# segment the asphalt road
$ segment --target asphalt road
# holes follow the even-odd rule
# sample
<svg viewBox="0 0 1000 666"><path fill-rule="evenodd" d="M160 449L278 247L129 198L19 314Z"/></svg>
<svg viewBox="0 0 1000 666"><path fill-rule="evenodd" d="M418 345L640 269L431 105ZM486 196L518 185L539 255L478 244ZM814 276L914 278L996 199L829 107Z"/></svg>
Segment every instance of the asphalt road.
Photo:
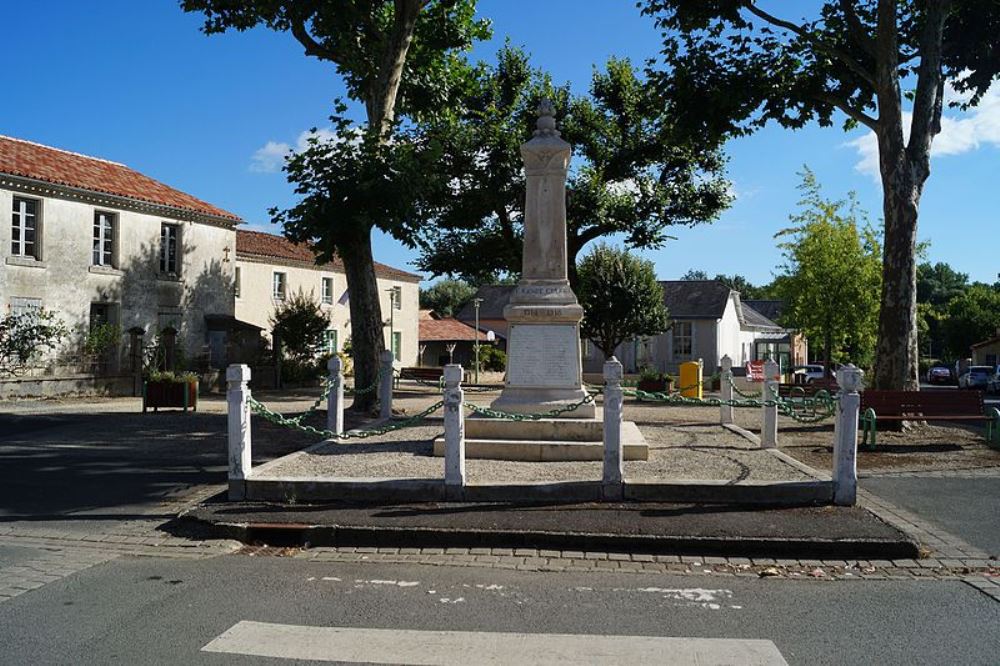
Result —
<svg viewBox="0 0 1000 666"><path fill-rule="evenodd" d="M143 663L295 663L247 656L248 644L230 646L228 653L207 653L201 649L242 621L296 625L308 637L315 627L353 627L443 631L761 639L772 641L789 664L991 664L1000 650L1000 604L958 581L883 581L831 582L723 577L671 577L631 574L530 573L496 570L400 565L315 563L289 559L231 556L208 561L190 562L144 558L122 559L97 566L0 605L0 663L138 664ZM413 661L434 656L435 640L411 647ZM270 649L291 652L297 644L277 644ZM483 662L485 655L468 655L468 663Z"/></svg>

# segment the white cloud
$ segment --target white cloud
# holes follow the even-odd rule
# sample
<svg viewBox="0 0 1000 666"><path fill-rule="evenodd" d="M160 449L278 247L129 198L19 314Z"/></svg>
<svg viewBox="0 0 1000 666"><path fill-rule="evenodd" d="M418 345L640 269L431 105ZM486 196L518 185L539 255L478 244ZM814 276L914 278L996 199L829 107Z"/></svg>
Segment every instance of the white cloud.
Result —
<svg viewBox="0 0 1000 666"><path fill-rule="evenodd" d="M300 152L308 148L308 140L311 136L315 136L321 141L332 141L338 138L334 131L330 127L318 129L314 131L309 130L301 132L297 138L294 147L287 142L268 141L252 155L249 170L253 172L268 173L275 173L281 170L285 160L290 152Z"/></svg>
<svg viewBox="0 0 1000 666"><path fill-rule="evenodd" d="M942 132L935 137L932 146L932 156L957 155L972 151L984 146L1000 147L1000 86L992 86L984 96L978 106L964 112L957 109L946 109L942 119ZM843 144L855 149L860 159L855 165L855 170L869 175L879 180L877 139L873 132L869 132ZM963 100L969 97L950 88L946 90L946 102ZM908 112L903 115L904 133L907 139L912 115Z"/></svg>

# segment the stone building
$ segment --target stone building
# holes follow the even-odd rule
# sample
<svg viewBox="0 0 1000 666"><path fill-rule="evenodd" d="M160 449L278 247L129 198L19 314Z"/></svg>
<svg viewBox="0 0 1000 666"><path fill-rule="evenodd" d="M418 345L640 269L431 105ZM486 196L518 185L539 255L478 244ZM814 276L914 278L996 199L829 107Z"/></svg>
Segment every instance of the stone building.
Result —
<svg viewBox="0 0 1000 666"><path fill-rule="evenodd" d="M0 135L0 290L0 303L5 311L43 307L56 313L71 330L70 338L59 352L61 360L81 345L92 325L107 323L143 331L146 339L169 326L178 330L178 340L190 357L208 353L211 344L208 321L231 321L234 313L233 288L236 215L159 182L124 165ZM0 395L51 393L92 388L78 369L53 367L49 358L45 378L12 380L25 383L21 390L10 385ZM113 355L115 364L121 363L121 353Z"/></svg>
<svg viewBox="0 0 1000 666"><path fill-rule="evenodd" d="M237 230L236 235L235 313L240 322L257 326L269 332L276 306L300 290L318 301L331 320L326 343L326 351L341 351L350 335L350 312L346 276L340 259L317 266L314 253L307 246L294 243L280 236L253 231ZM375 266L387 349L392 349L398 362L404 366L415 366L418 358L419 276L376 262Z"/></svg>

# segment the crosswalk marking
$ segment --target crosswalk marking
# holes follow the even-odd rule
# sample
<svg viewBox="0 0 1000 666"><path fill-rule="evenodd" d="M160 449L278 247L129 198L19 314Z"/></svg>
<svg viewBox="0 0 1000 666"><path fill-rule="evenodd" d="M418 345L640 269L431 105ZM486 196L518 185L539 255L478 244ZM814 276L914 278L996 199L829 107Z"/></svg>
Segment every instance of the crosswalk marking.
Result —
<svg viewBox="0 0 1000 666"><path fill-rule="evenodd" d="M690 638L441 631L309 626L241 621L203 647L202 651L243 655L304 660L448 666L473 663L485 665L519 664L561 665L570 664L609 664L656 663L741 666L788 665L777 648L770 640Z"/></svg>

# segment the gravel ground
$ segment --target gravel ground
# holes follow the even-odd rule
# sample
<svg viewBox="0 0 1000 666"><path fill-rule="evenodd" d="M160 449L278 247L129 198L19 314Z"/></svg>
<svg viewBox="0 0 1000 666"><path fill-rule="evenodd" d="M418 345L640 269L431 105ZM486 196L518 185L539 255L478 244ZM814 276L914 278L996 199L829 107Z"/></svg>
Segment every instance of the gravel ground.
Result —
<svg viewBox="0 0 1000 666"><path fill-rule="evenodd" d="M768 452L759 450L745 439L721 428L716 422L718 413L715 409L640 405L628 402L624 418L637 421L650 446L650 460L642 462L626 462L626 476L634 480L713 479L736 483L746 480L806 480L809 476ZM431 456L433 439L443 433L443 424L438 417L424 426L410 428L350 444L329 444L307 453L288 457L268 468L267 476L295 478L312 477L372 477L423 478L443 476L443 459ZM468 480L475 483L502 482L527 482L600 479L601 462L521 462L469 459L467 463ZM402 412L412 414L428 406L438 398L437 393L404 383L394 405ZM479 404L486 404L497 397L495 393L468 393L467 398Z"/></svg>

